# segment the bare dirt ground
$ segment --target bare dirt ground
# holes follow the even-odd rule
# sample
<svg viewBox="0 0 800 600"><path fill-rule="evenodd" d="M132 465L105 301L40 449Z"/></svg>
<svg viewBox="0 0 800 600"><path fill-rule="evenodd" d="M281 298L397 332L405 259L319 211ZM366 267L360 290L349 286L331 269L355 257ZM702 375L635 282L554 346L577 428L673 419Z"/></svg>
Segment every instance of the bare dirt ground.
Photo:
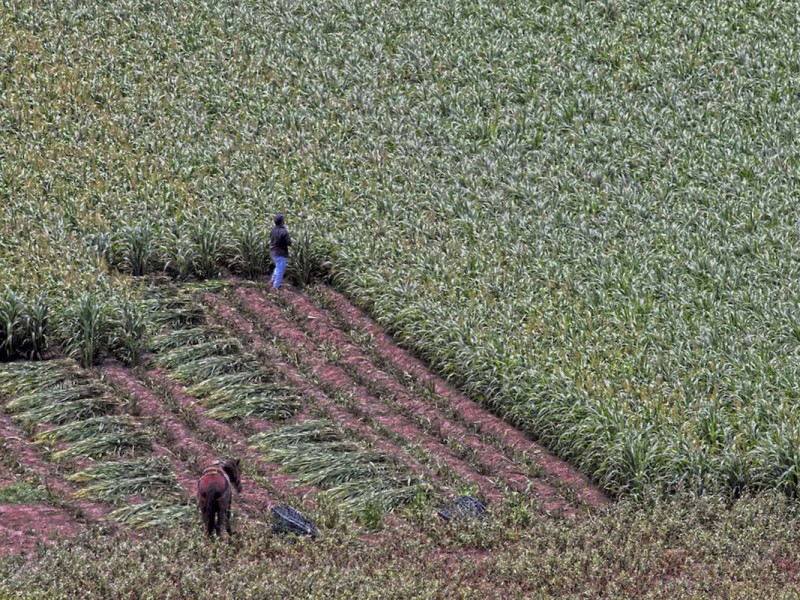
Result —
<svg viewBox="0 0 800 600"><path fill-rule="evenodd" d="M16 474L6 466L0 469L0 485L4 486L22 480L24 475L38 480L51 494L55 504L0 504L0 554L32 551L38 542L73 537L87 526L102 521L112 508L100 503L76 500L72 495L79 488L67 481L57 467L45 458L39 447L32 444L24 431L15 424L7 415L0 413L0 446L4 459L17 465L20 473Z"/></svg>

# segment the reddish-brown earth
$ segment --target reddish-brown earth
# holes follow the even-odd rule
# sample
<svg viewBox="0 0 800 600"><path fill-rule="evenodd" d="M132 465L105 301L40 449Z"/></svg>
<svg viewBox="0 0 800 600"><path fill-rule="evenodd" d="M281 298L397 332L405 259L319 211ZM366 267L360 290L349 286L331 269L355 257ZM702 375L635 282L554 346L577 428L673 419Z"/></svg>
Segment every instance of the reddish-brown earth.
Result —
<svg viewBox="0 0 800 600"><path fill-rule="evenodd" d="M529 437L464 396L403 349L340 294L324 286L316 291L325 304L291 287L277 295L241 285L230 300L221 295L205 294L206 303L213 307L219 317L256 352L267 357L288 382L296 386L326 414L371 442L383 439L386 448L417 472L430 475L433 470L410 455L410 449L427 454L433 463L467 484L474 485L489 502L499 502L510 489L533 496L545 512L573 516L583 509L607 503L606 497L575 469L547 452ZM402 374L409 374L436 394L435 402L421 396ZM369 334L369 349L351 336L349 330ZM333 401L332 391L346 394L346 403ZM281 359L279 347L290 360ZM304 373L293 365L299 362Z"/></svg>
<svg viewBox="0 0 800 600"><path fill-rule="evenodd" d="M8 554L34 551L38 542L47 542L74 537L84 528L66 509L47 504L0 504L0 554Z"/></svg>
<svg viewBox="0 0 800 600"><path fill-rule="evenodd" d="M104 504L77 500L73 495L79 488L65 479L65 475L42 455L40 448L32 444L25 433L6 415L0 412L0 445L5 456L17 463L26 474L39 480L49 491L59 506L43 504L0 504L0 540L5 539L0 545L0 552L5 553L23 552L33 549L38 541L68 537L72 537L88 525L103 520L112 508ZM16 479L9 470L4 470L3 480L6 485Z"/></svg>
<svg viewBox="0 0 800 600"><path fill-rule="evenodd" d="M495 481L480 473L472 466L455 455L445 444L422 431L405 416L395 413L373 396L365 387L354 382L342 368L326 360L315 343L301 330L282 315L281 311L257 292L249 289L238 289L237 293L247 309L261 325L267 328L291 347L318 378L334 389L347 391L351 396L353 404L363 413L410 444L420 446L429 452L438 461L478 488L480 494L492 503L502 499L502 491Z"/></svg>
<svg viewBox="0 0 800 600"><path fill-rule="evenodd" d="M256 451L248 447L246 437L234 428L228 425L207 416L207 410L198 403L197 399L187 393L181 385L170 379L168 373L161 369L155 369L149 372L149 376L162 387L167 389L180 408L192 414L196 421L198 430L209 432L215 439L229 447L233 455L248 460L257 470L259 475L267 480L277 496L283 499L313 499L318 490L307 486L298 485L295 478L280 472L278 466L262 459Z"/></svg>
<svg viewBox="0 0 800 600"><path fill-rule="evenodd" d="M257 353L266 357L272 367L278 371L286 382L299 390L307 400L311 401L327 416L341 425L345 430L350 431L368 442L374 447L396 457L408 466L411 471L433 482L438 482L442 479L430 468L422 464L406 449L382 437L362 420L363 415L357 415L339 406L322 391L318 389L303 376L296 367L281 359L274 346L257 333L250 322L228 306L219 298L208 293L205 297L207 303L217 311L223 323L230 327L234 333L245 337L250 345Z"/></svg>

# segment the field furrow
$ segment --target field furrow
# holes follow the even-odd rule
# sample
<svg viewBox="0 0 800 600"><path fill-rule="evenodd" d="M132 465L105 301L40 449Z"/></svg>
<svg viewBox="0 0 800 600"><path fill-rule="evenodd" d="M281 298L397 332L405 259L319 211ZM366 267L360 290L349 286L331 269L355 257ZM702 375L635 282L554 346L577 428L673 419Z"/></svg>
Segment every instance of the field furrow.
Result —
<svg viewBox="0 0 800 600"><path fill-rule="evenodd" d="M66 508L47 503L45 497L47 493L36 481L36 477L24 474L24 469L6 449L3 442L0 446L0 541L0 554L9 554L32 551L39 542L75 537L84 527ZM13 469L10 464L16 465Z"/></svg>
<svg viewBox="0 0 800 600"><path fill-rule="evenodd" d="M290 344L298 355L317 377L331 387L351 393L354 404L365 414L403 438L407 444L420 445L431 453L439 461L457 473L472 485L477 486L481 494L493 502L499 501L503 496L501 484L480 473L470 464L457 456L441 441L426 433L406 417L391 410L365 387L357 383L340 367L330 362L324 357L317 344L293 323L287 319L275 305L265 300L257 291L240 288L236 292L246 310L262 325L281 339Z"/></svg>
<svg viewBox="0 0 800 600"><path fill-rule="evenodd" d="M297 320L302 320L303 327L319 344L333 344L340 353L339 362L353 373L355 378L369 385L377 397L391 397L402 411L426 422L429 428L435 431L439 437L456 440L459 444L469 447L475 454L479 463L508 482L519 491L532 493L546 510L569 512L568 503L550 484L539 478L539 474L527 469L523 463L516 463L467 429L461 423L453 421L436 408L411 395L395 378L378 368L359 346L350 340L346 334L333 323L330 317L303 294L294 292L281 294L281 299L290 304Z"/></svg>
<svg viewBox="0 0 800 600"><path fill-rule="evenodd" d="M370 336L375 351L387 362L395 365L421 382L432 386L435 393L446 400L464 421L473 425L480 431L490 435L509 449L537 466L547 476L569 486L579 500L588 506L598 506L607 503L608 499L588 478L564 461L559 459L521 432L468 398L452 385L433 373L423 362L401 347L385 332L355 306L342 294L327 286L318 286L317 290L339 319L350 327Z"/></svg>
<svg viewBox="0 0 800 600"><path fill-rule="evenodd" d="M42 541L56 541L70 538L76 536L84 527L68 513L66 509L47 504L30 503L26 504L0 504L0 554L10 554L33 551L38 543Z"/></svg>

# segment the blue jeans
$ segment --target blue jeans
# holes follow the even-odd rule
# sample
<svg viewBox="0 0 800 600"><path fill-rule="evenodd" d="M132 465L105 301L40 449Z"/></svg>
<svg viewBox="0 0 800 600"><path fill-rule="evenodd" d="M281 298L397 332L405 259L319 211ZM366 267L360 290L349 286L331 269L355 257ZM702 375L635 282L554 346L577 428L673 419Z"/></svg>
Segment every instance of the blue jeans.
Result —
<svg viewBox="0 0 800 600"><path fill-rule="evenodd" d="M273 262L275 263L275 268L271 280L273 284L273 289L279 289L281 285L288 260L288 258L284 257L272 257Z"/></svg>

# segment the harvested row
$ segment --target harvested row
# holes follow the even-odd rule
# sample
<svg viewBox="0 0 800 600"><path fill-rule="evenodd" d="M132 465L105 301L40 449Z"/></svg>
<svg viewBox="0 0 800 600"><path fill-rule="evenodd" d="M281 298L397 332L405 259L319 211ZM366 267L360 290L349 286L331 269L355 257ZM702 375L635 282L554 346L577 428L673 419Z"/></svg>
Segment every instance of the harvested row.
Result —
<svg viewBox="0 0 800 600"><path fill-rule="evenodd" d="M103 521L112 510L108 505L97 502L75 499L74 495L80 488L67 481L60 475L56 466L43 458L39 449L28 440L24 432L4 413L0 413L0 436L4 449L12 455L24 469L40 479L47 489L54 493L61 504L79 520L85 523L93 523Z"/></svg>
<svg viewBox="0 0 800 600"><path fill-rule="evenodd" d="M144 414L156 420L163 429L167 438L167 443L178 450L192 466L190 474L183 471L182 484L190 490L192 495L196 481L205 466L218 459L218 454L208 443L198 440L185 424L164 406L158 396L119 364L110 364L102 367L103 374L114 386L131 394ZM246 496L243 492L242 505L246 512L257 514L264 514L274 502L270 494L243 474L243 486L246 486Z"/></svg>
<svg viewBox="0 0 800 600"><path fill-rule="evenodd" d="M287 382L301 391L304 396L312 400L328 416L379 450L398 457L406 464L411 471L442 489L450 487L437 472L420 462L405 448L381 437L358 417L338 405L324 393L315 387L300 373L298 369L280 358L278 352L255 331L253 324L212 294L206 294L204 298L207 304L215 310L221 320L245 338L257 353L268 358L272 364ZM459 487L465 487L464 480L459 480Z"/></svg>
<svg viewBox="0 0 800 600"><path fill-rule="evenodd" d="M471 448L477 455L479 461L519 491L527 492L529 488L540 504L548 511L570 513L568 502L548 483L538 478L538 474L523 471L524 465L514 462L461 425L450 420L439 410L411 396L406 389L393 378L375 366L360 347L355 344L339 329L333 324L329 316L310 302L304 294L288 293L280 296L294 308L298 317L307 317L304 322L305 327L313 337L322 342L335 344L342 352L340 360L356 373L358 377L379 387L381 394L389 394L403 411L425 421L427 426L443 438L455 439Z"/></svg>
<svg viewBox="0 0 800 600"><path fill-rule="evenodd" d="M210 432L214 438L230 447L232 452L237 456L245 459L256 468L259 475L268 479L270 486L274 488L277 496L299 500L306 499L313 500L319 490L306 486L298 485L294 478L279 471L279 466L262 459L259 454L249 447L245 436L232 427L207 416L205 408L179 384L170 378L164 369L154 369L148 372L148 377L161 388L166 390L181 409L190 413L200 429ZM263 431L273 428L263 425L255 429ZM243 486L246 480L246 472L243 476Z"/></svg>
<svg viewBox="0 0 800 600"><path fill-rule="evenodd" d="M472 485L476 486L484 497L493 502L499 502L503 496L501 489L494 481L476 471L473 467L456 456L441 442L424 433L414 424L405 417L393 413L364 387L356 384L342 368L331 364L323 357L317 345L293 324L286 319L278 308L267 302L257 292L240 288L236 292L246 310L259 323L290 344L318 378L330 385L340 389L345 389L352 394L355 405L374 420L399 435L409 444L417 444L429 451L436 459L458 474Z"/></svg>
<svg viewBox="0 0 800 600"><path fill-rule="evenodd" d="M567 463L555 457L520 431L478 405L441 378L431 373L424 363L396 344L393 339L340 293L326 286L318 286L318 291L343 322L371 336L376 350L382 358L424 382L432 382L435 393L448 401L464 421L476 425L479 430L500 440L508 447L538 466L545 474L571 487L579 500L589 506L597 506L607 503L608 499L590 480Z"/></svg>

